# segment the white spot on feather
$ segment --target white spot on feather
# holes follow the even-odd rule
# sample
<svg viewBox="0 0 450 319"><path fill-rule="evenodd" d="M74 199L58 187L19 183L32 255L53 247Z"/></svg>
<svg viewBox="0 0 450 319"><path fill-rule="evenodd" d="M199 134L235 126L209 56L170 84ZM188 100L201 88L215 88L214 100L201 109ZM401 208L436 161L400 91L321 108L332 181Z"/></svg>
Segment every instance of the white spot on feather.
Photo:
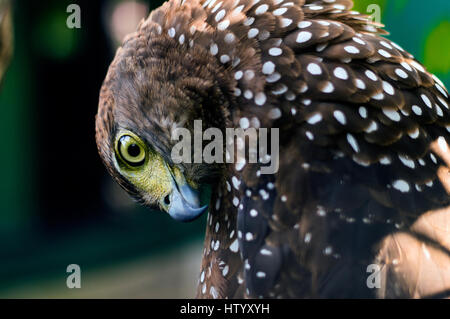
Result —
<svg viewBox="0 0 450 319"><path fill-rule="evenodd" d="M336 77L343 80L347 80L348 79L348 75L347 71L343 68L341 67L337 67L334 71L333 73L335 76Z"/></svg>
<svg viewBox="0 0 450 319"><path fill-rule="evenodd" d="M297 35L296 42L299 43L303 43L309 41L312 37L312 33L307 31L302 31Z"/></svg>
<svg viewBox="0 0 450 319"><path fill-rule="evenodd" d="M236 253L239 250L238 239L235 239L232 244L231 244L229 248L231 251Z"/></svg>
<svg viewBox="0 0 450 319"><path fill-rule="evenodd" d="M444 137L442 136L440 136L437 141L439 147L441 151L445 153L449 151L449 147Z"/></svg>
<svg viewBox="0 0 450 319"><path fill-rule="evenodd" d="M424 94L422 94L421 97L424 102L428 108L432 108L432 104L429 98Z"/></svg>
<svg viewBox="0 0 450 319"><path fill-rule="evenodd" d="M307 122L312 125L319 123L323 119L321 114L319 113L317 113L315 114L308 119Z"/></svg>
<svg viewBox="0 0 450 319"><path fill-rule="evenodd" d="M260 92L256 94L255 98L255 102L256 104L262 106L260 105L264 105L267 99L266 96L263 92Z"/></svg>
<svg viewBox="0 0 450 319"><path fill-rule="evenodd" d="M401 120L401 117L399 113L395 110L391 110L384 108L383 107L382 111L386 117L393 121L398 122Z"/></svg>
<svg viewBox="0 0 450 319"><path fill-rule="evenodd" d="M351 54L356 54L360 53L360 51L357 47L349 45L350 46L346 46L345 45L344 50L347 52Z"/></svg>
<svg viewBox="0 0 450 319"><path fill-rule="evenodd" d="M310 243L312 237L311 233L306 233L305 237L304 238L304 242L306 243Z"/></svg>
<svg viewBox="0 0 450 319"><path fill-rule="evenodd" d="M340 124L345 125L346 125L347 121L345 115L342 111L338 110L337 110L333 112L333 114L335 118Z"/></svg>
<svg viewBox="0 0 450 319"><path fill-rule="evenodd" d="M263 74L269 75L273 73L275 70L275 64L272 62L270 61L268 61L264 63L262 69Z"/></svg>
<svg viewBox="0 0 450 319"><path fill-rule="evenodd" d="M352 134L348 133L347 136L347 140L350 145L357 154L360 150L359 146L355 138Z"/></svg>
<svg viewBox="0 0 450 319"><path fill-rule="evenodd" d="M282 114L281 115L281 110L278 108L274 108L269 111L268 115L270 119L276 119L280 118Z"/></svg>
<svg viewBox="0 0 450 319"><path fill-rule="evenodd" d="M396 180L392 185L393 187L403 193L409 192L410 190L410 186L406 181L402 180Z"/></svg>
<svg viewBox="0 0 450 319"><path fill-rule="evenodd" d="M314 75L318 75L322 74L322 70L318 64L314 63L310 63L307 67L307 71L311 74Z"/></svg>
<svg viewBox="0 0 450 319"><path fill-rule="evenodd" d="M227 265L223 268L222 273L222 274L224 277L228 274L229 270L229 266Z"/></svg>
<svg viewBox="0 0 450 319"><path fill-rule="evenodd" d="M422 109L418 106L417 105L413 105L412 107L412 111L417 115L419 116L423 114L423 113Z"/></svg>
<svg viewBox="0 0 450 319"><path fill-rule="evenodd" d="M399 155L399 158L404 165L412 169L416 168L415 167L415 164L413 160L410 159L405 156L401 155Z"/></svg>
<svg viewBox="0 0 450 319"><path fill-rule="evenodd" d="M279 8L273 11L273 15L278 16L283 15L287 10L287 8Z"/></svg>
<svg viewBox="0 0 450 319"><path fill-rule="evenodd" d="M323 87L321 91L324 93L332 93L334 90L334 86L331 82L327 82L325 86L326 87Z"/></svg>

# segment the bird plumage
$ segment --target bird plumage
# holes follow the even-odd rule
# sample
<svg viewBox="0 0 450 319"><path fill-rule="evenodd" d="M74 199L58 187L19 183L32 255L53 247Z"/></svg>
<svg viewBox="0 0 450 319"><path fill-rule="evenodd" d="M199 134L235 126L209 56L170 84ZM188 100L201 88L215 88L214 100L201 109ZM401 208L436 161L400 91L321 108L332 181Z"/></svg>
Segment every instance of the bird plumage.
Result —
<svg viewBox="0 0 450 319"><path fill-rule="evenodd" d="M402 246L393 235L416 236L413 228L426 212L447 207L450 203L449 169L450 115L448 94L443 84L402 48L382 36L385 32L367 17L351 10L351 0L205 0L168 1L152 12L124 42L111 66L101 92L97 125L97 141L100 153L110 172L123 187L146 204L145 194L116 170L113 164L113 140L118 127L131 129L170 163L171 131L174 127L192 128L193 119L203 119L207 127L280 128L279 172L271 175L260 174L261 164L215 165L181 163L182 171L193 184L210 183L213 188L209 209L203 258L197 293L198 298L239 297L371 297L420 296L449 289L450 249L448 227L441 240L426 231L419 236L421 244L431 246L439 252L431 256L440 266L432 269L442 280L431 289L416 293L412 279L406 283L392 268L392 259L384 253L396 246L405 255L413 246ZM378 262L390 275L382 290L367 287L367 266ZM444 217L450 221L448 210Z"/></svg>

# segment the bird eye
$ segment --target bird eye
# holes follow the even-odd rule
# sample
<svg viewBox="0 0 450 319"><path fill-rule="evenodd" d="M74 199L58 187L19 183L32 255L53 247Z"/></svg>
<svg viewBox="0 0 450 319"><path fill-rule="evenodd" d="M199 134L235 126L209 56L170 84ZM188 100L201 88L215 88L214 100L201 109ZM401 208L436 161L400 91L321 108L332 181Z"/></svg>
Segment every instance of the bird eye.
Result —
<svg viewBox="0 0 450 319"><path fill-rule="evenodd" d="M143 147L135 138L129 135L124 135L119 138L118 142L118 146L117 148L120 158L124 161L129 165L135 167L142 165L145 161L146 153Z"/></svg>

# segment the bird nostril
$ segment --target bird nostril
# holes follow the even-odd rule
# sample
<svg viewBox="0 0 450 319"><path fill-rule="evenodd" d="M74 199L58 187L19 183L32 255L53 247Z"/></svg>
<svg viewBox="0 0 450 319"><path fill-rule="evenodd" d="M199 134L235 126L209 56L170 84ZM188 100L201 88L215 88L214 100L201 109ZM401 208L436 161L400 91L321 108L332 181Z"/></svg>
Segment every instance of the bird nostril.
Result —
<svg viewBox="0 0 450 319"><path fill-rule="evenodd" d="M168 195L166 195L164 199L164 204L169 205L170 205L170 196Z"/></svg>

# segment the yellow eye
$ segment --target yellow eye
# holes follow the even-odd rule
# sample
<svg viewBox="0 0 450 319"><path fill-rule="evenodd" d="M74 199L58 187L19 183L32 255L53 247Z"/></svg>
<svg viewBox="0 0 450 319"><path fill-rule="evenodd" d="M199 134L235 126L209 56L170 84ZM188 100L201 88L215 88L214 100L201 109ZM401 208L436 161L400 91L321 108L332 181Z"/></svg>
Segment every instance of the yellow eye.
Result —
<svg viewBox="0 0 450 319"><path fill-rule="evenodd" d="M141 144L142 143L132 136L127 134L125 134L119 138L117 148L118 154L122 160L126 162L129 165L135 167L142 165L144 163L146 156L146 152L144 148Z"/></svg>

